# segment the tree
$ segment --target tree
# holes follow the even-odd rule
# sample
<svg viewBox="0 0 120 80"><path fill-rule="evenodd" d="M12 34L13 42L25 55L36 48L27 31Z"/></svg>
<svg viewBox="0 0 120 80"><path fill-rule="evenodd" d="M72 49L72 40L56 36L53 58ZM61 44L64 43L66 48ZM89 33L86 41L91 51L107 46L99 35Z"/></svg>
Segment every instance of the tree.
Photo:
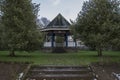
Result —
<svg viewBox="0 0 120 80"><path fill-rule="evenodd" d="M39 12L39 3L38 5L34 4L32 4L31 0L1 0L1 4L0 7L1 5L2 17L2 22L4 25L5 34L5 38L6 42L4 43L8 44L5 46L8 46L10 52L10 56L15 56L15 51L18 50L25 50L27 51L32 50L37 47L39 46L37 45L41 46L39 44L41 40L41 36L39 35L39 31L37 29L36 21L38 10Z"/></svg>
<svg viewBox="0 0 120 80"><path fill-rule="evenodd" d="M2 47L2 35L3 29L2 31L3 26L1 22L1 14L0 16L0 42L1 46L0 44L0 50Z"/></svg>
<svg viewBox="0 0 120 80"><path fill-rule="evenodd" d="M90 46L94 46L98 52L98 56L102 56L102 51L104 48L109 46L113 41L113 43L118 41L118 35L119 37L120 35L120 25L119 27L120 23L120 1L118 0L90 0L85 2L84 3L82 9L82 11L80 11L76 20L75 28L77 32L78 33L79 33L81 38L84 43ZM115 41L116 39L117 41Z"/></svg>
<svg viewBox="0 0 120 80"><path fill-rule="evenodd" d="M75 39L79 39L79 35L80 36L77 32L75 26L76 26L76 22L75 22L71 20L70 21L72 25L70 26L72 34L73 34L72 37L75 43L75 47L77 47L77 40Z"/></svg>

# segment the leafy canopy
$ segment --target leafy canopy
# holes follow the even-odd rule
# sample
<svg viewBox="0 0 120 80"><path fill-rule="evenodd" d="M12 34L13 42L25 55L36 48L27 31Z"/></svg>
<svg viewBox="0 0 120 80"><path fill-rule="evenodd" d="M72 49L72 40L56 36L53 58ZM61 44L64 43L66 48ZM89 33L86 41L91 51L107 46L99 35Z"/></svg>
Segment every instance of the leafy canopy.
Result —
<svg viewBox="0 0 120 80"><path fill-rule="evenodd" d="M30 1L32 0L1 0L1 4L0 7L1 5L2 18L2 22L4 25L4 30L6 42L9 45L7 45L10 51L11 50L33 50L33 49L38 47L39 44L39 47L42 39L41 34L37 29L37 27L36 22L39 9L39 4L34 4Z"/></svg>
<svg viewBox="0 0 120 80"><path fill-rule="evenodd" d="M120 33L120 25L119 27L120 23L120 1L118 0L90 0L85 2L84 3L82 9L82 11L80 11L76 20L76 23L75 28L78 34L79 33L81 37L81 40L87 45L94 47L99 51L100 49L100 51L104 48L111 44L114 40L118 40L118 36L120 36L119 31Z"/></svg>

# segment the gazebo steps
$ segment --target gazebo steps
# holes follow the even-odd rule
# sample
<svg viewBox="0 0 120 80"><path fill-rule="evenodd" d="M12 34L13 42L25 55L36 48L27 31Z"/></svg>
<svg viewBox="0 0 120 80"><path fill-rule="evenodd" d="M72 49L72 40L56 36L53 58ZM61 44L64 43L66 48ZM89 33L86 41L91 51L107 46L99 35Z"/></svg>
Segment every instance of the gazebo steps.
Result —
<svg viewBox="0 0 120 80"><path fill-rule="evenodd" d="M52 53L65 53L66 51L67 50L63 47L55 47L52 49Z"/></svg>

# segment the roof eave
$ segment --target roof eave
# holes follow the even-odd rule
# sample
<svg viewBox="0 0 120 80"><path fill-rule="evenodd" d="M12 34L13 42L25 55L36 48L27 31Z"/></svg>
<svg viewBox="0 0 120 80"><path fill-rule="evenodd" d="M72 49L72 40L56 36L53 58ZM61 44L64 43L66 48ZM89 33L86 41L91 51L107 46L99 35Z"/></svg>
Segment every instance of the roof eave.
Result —
<svg viewBox="0 0 120 80"><path fill-rule="evenodd" d="M71 29L67 28L46 28L41 30L42 32L49 31L69 31Z"/></svg>

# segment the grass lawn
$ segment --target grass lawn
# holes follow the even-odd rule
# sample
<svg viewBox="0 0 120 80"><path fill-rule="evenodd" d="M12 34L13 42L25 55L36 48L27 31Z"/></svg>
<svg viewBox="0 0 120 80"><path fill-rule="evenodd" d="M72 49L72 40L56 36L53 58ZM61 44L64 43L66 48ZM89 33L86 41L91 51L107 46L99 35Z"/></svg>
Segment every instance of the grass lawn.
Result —
<svg viewBox="0 0 120 80"><path fill-rule="evenodd" d="M33 64L46 65L87 65L93 62L120 62L120 51L105 51L103 52L104 56L100 58L101 57L97 57L97 52L95 51L80 51L76 53L60 53L62 54L58 53L59 54L55 53L57 54L53 53L55 54L51 53L45 53L38 51L33 52L29 53L25 52L16 52L17 57L16 55L16 57L11 57L7 56L9 55L8 53L10 52L6 51L0 51L0 61L6 61L4 62L8 61L21 62L33 62Z"/></svg>

